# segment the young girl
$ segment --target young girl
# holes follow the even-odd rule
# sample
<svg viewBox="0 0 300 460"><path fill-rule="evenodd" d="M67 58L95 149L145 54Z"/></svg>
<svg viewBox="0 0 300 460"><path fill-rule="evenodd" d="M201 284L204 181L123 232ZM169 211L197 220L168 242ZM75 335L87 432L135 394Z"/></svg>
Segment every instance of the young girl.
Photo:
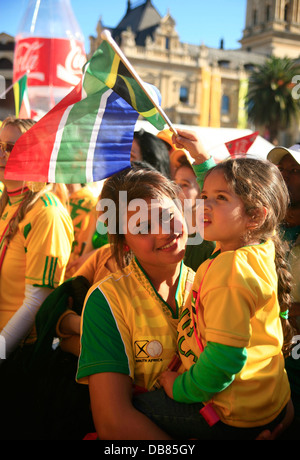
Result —
<svg viewBox="0 0 300 460"><path fill-rule="evenodd" d="M204 235L207 240L217 241L217 250L210 259L202 264L197 271L191 295L178 327L178 347L181 359L187 371L181 375L171 372L165 372L159 381L169 397L178 402L171 405L161 403L161 411L170 415L183 403L201 402L207 405L203 415L214 425L210 428L202 417L190 427L189 436L201 439L255 439L263 429L271 430L283 419L290 396L290 388L285 370L283 353L288 351L292 332L287 319L290 300L291 277L287 271L277 227L285 216L288 203L288 192L278 168L268 162L250 159L237 159L222 162L207 173L201 195L204 201ZM154 414L148 404L147 398L141 398L135 405L163 428L167 429L168 418L160 419L160 414ZM157 407L159 398L165 400L161 392L157 392L155 404L150 398L152 406ZM174 436L180 436L181 425L177 422L177 431L170 432Z"/></svg>
<svg viewBox="0 0 300 460"><path fill-rule="evenodd" d="M81 348L77 377L78 382L89 384L92 411L97 432L100 439L169 439L168 435L132 406L132 385L145 391L154 389L160 374L168 367L176 352L177 327L179 315L194 278L194 272L182 263L187 239L187 231L182 213L175 203L178 193L177 186L157 171L149 169L137 169L133 168L117 174L106 181L100 197L112 206L112 222L116 224L115 230L110 227L109 213L107 217L108 231L114 257L121 269L105 278L91 289L86 299L83 314ZM137 199L142 206L140 210L136 209ZM102 213L107 212L103 207Z"/></svg>
<svg viewBox="0 0 300 460"><path fill-rule="evenodd" d="M197 177L191 165L188 160L184 160L174 172L174 182L178 184L182 191L182 199L187 201L185 203L190 203L190 207L185 211L185 215L187 215L187 222L189 234L189 239L187 245L184 259L184 263L196 272L199 266L211 255L215 248L215 242L211 241L205 241L199 231L200 227L199 222L197 226L197 216L199 213L197 206L200 201L200 189L197 181Z"/></svg>

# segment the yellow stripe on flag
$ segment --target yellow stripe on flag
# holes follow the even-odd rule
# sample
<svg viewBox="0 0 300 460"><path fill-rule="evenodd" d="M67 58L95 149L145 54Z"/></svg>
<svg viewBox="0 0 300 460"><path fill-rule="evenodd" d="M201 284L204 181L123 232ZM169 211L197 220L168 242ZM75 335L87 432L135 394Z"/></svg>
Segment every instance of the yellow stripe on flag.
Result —
<svg viewBox="0 0 300 460"><path fill-rule="evenodd" d="M139 111L137 107L136 100L136 96L134 90L127 80L127 79L120 75L120 76L126 85L127 88L130 96L131 102L132 107L137 111ZM148 117L153 116L159 112L157 110L154 106L153 108L147 111L143 112L140 111L139 113L144 117Z"/></svg>
<svg viewBox="0 0 300 460"><path fill-rule="evenodd" d="M113 88L116 82L118 74L118 70L120 61L119 55L115 54L112 64L110 73L105 83L109 88Z"/></svg>
<svg viewBox="0 0 300 460"><path fill-rule="evenodd" d="M19 117L20 103L20 87L18 82L13 85L14 96L15 102L15 114L17 118Z"/></svg>

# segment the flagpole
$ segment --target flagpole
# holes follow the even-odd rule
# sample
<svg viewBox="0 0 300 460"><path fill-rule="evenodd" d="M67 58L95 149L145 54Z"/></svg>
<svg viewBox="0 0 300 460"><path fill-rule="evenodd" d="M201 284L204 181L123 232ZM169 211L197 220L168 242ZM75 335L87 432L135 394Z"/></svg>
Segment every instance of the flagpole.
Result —
<svg viewBox="0 0 300 460"><path fill-rule="evenodd" d="M109 31L105 29L101 33L101 38L109 43L113 49L118 55L123 63L144 92L151 101L170 128L173 133L177 136L178 135L177 131L163 110L156 102L145 86L144 83L132 66L122 51L117 44L113 39Z"/></svg>
<svg viewBox="0 0 300 460"><path fill-rule="evenodd" d="M11 84L1 95L0 93L0 99L3 99L6 94L12 89L15 83Z"/></svg>
<svg viewBox="0 0 300 460"><path fill-rule="evenodd" d="M25 73L25 74L21 76L18 80L13 83L1 94L0 95L0 99L3 99L6 94L12 89L14 85L24 77L28 72Z"/></svg>

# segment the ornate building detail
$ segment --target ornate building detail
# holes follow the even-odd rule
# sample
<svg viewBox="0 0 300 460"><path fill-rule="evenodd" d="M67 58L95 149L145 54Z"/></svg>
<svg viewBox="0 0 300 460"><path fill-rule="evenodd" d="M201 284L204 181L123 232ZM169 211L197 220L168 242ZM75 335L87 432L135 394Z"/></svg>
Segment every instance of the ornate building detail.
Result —
<svg viewBox="0 0 300 460"><path fill-rule="evenodd" d="M248 0L243 36L240 41L241 49L226 49L226 43L221 39L219 48L210 48L203 44L195 45L181 42L176 29L176 23L169 10L164 17L159 14L151 0L140 0L139 5L127 0L127 8L124 16L116 27L107 27L103 22L101 16L96 28L96 36L90 36L90 56L97 49L101 42L101 31L105 28L110 30L113 36L142 79L157 86L161 90L163 108L173 123L213 127L243 128L248 127L242 100L247 92L247 84L249 73L255 65L264 63L266 58L271 54L299 59L300 25L300 0ZM1 74L11 82L12 69L2 67L8 65L8 60L13 61L11 43L12 38L3 33L0 36L0 56ZM0 119L3 118L3 101L0 101ZM13 106L8 113L13 113Z"/></svg>
<svg viewBox="0 0 300 460"><path fill-rule="evenodd" d="M295 59L299 58L300 52L299 48L300 36L300 0L248 0L247 5L246 22L246 26L241 40L242 48L250 51L254 51L266 55L274 55L280 57L289 57Z"/></svg>
<svg viewBox="0 0 300 460"><path fill-rule="evenodd" d="M224 50L224 40L220 44L220 49L207 48L204 44L196 45L181 42L176 29L176 23L169 10L163 18L157 12L151 0L147 0L138 6L132 8L132 2L128 1L126 14L115 28L104 27L101 18L97 26L97 37L90 37L91 49L91 55L101 43L100 35L103 28L108 28L142 79L157 86L160 90L162 95L162 106L173 123L216 127L246 127L244 122L242 126L239 121L246 118L240 117L239 98L240 85L255 64L264 63L265 57L260 54L241 50Z"/></svg>

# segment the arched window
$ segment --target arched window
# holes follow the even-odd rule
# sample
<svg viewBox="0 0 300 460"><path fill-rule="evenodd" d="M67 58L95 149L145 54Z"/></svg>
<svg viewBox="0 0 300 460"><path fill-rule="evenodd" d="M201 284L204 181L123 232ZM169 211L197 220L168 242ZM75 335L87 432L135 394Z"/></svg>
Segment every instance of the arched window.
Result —
<svg viewBox="0 0 300 460"><path fill-rule="evenodd" d="M228 60L222 59L224 60L219 60L218 62L219 66L225 68L229 68L230 64L230 61Z"/></svg>
<svg viewBox="0 0 300 460"><path fill-rule="evenodd" d="M244 69L247 71L253 71L255 67L256 66L252 63L248 63L244 64Z"/></svg>
<svg viewBox="0 0 300 460"><path fill-rule="evenodd" d="M289 3L287 3L285 4L284 13L284 21L288 21L289 19Z"/></svg>
<svg viewBox="0 0 300 460"><path fill-rule="evenodd" d="M12 61L6 58L2 58L1 60L0 58L0 69L4 69L8 70L9 69L13 69L13 65Z"/></svg>
<svg viewBox="0 0 300 460"><path fill-rule="evenodd" d="M271 8L270 5L267 5L266 7L266 11L265 15L267 23L269 21L270 21L271 12Z"/></svg>

